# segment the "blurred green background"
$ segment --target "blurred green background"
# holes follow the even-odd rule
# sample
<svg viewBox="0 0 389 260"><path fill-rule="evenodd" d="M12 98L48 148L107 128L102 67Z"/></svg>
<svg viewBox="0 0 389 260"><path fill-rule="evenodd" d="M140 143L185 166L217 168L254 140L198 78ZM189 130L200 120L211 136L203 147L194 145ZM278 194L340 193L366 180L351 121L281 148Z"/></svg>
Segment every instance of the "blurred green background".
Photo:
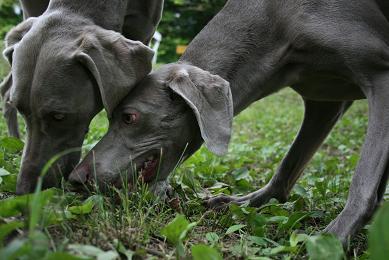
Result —
<svg viewBox="0 0 389 260"><path fill-rule="evenodd" d="M187 45L194 37L221 8L227 0L165 0L163 17L158 30L162 35L162 41L158 53L158 63L167 63L176 61L179 56L176 52L176 45ZM19 4L17 0L0 0L0 39L4 39L5 36L9 29L18 23L22 20L22 14L16 14L15 7L17 11ZM0 66L0 77L4 76L4 61L1 61Z"/></svg>

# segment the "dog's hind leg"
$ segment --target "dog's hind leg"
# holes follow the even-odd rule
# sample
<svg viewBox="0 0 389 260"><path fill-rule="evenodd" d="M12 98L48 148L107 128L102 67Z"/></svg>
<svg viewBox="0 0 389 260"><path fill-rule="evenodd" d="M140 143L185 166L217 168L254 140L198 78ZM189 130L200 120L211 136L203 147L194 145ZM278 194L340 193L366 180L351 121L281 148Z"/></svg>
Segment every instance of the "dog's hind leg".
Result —
<svg viewBox="0 0 389 260"><path fill-rule="evenodd" d="M264 187L254 192L242 197L226 196L220 196L209 199L207 203L210 208L217 208L221 207L225 204L232 203L236 203L240 204L249 202L251 206L261 206L273 197L282 202L286 200L295 183L303 171L306 165L320 146L338 120L352 104L352 102L323 102L308 100L304 100L305 108L305 113L303 122L299 132L290 149L282 161L280 166L270 182Z"/></svg>
<svg viewBox="0 0 389 260"><path fill-rule="evenodd" d="M1 84L0 87L0 92L2 97L3 105L3 113L6 120L7 128L8 126L8 131L10 136L18 138L20 137L17 118L17 111L15 107L10 104L10 92L12 84L12 75L13 74L9 73Z"/></svg>
<svg viewBox="0 0 389 260"><path fill-rule="evenodd" d="M374 75L369 73L370 82L363 88L368 100L369 110L369 120L366 138L361 153L361 157L352 180L348 197L345 207L335 220L332 221L324 231L334 233L345 243L349 237L355 233L367 223L370 219L381 200L384 193L389 172L389 79L389 73L382 69L378 74Z"/></svg>

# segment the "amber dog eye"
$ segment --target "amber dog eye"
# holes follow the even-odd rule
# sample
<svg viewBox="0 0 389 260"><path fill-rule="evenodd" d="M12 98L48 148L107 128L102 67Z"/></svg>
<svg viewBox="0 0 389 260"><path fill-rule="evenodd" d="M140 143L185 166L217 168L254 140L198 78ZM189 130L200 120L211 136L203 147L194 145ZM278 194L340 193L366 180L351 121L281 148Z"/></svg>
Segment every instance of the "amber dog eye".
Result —
<svg viewBox="0 0 389 260"><path fill-rule="evenodd" d="M134 124L138 121L138 116L139 118L138 114L132 113L126 113L128 114L123 114L123 118L122 118L124 122L125 123L129 125Z"/></svg>

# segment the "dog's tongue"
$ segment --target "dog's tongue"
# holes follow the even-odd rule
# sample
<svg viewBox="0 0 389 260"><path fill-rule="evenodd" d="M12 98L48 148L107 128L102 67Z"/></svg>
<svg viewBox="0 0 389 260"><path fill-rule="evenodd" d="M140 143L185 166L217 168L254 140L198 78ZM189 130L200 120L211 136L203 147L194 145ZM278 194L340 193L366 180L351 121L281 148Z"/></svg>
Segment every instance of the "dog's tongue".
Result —
<svg viewBox="0 0 389 260"><path fill-rule="evenodd" d="M156 169L158 164L158 160L156 159L155 159L151 161L146 162L146 168L145 166L141 173L140 178L142 181L147 183L148 182L152 181L155 177Z"/></svg>

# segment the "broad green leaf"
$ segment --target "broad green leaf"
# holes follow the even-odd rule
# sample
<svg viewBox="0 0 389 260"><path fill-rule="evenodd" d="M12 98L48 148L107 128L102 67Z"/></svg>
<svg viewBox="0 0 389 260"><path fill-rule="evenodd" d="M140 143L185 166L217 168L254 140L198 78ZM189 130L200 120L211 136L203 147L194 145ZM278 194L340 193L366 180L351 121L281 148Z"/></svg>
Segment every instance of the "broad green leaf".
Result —
<svg viewBox="0 0 389 260"><path fill-rule="evenodd" d="M4 238L8 235L13 231L18 228L22 228L24 225L24 223L20 221L15 221L13 222L12 222L0 225L0 245L2 245Z"/></svg>
<svg viewBox="0 0 389 260"><path fill-rule="evenodd" d="M119 256L119 255L116 251L110 250L111 251L107 251L102 253L98 255L97 256L97 260L113 260L120 259Z"/></svg>
<svg viewBox="0 0 389 260"><path fill-rule="evenodd" d="M68 249L75 254L80 257L92 257L98 260L110 260L119 259L119 254L115 251L104 251L101 249L91 245L72 244L68 246Z"/></svg>
<svg viewBox="0 0 389 260"><path fill-rule="evenodd" d="M287 222L280 227L283 230L292 229L297 225L304 219L310 216L311 214L312 213L302 212L293 212L288 218Z"/></svg>
<svg viewBox="0 0 389 260"><path fill-rule="evenodd" d="M90 245L74 244L70 244L68 247L68 249L78 255L83 256L96 256L104 252L103 250L94 246Z"/></svg>
<svg viewBox="0 0 389 260"><path fill-rule="evenodd" d="M83 202L82 205L78 206L72 206L68 208L69 211L74 214L78 215L89 214L93 209L98 202L99 200L100 202L101 198L99 195L94 195L90 197Z"/></svg>
<svg viewBox="0 0 389 260"><path fill-rule="evenodd" d="M246 168L240 168L235 170L231 173L234 178L236 181L243 180L252 181L252 177L251 177L248 169Z"/></svg>
<svg viewBox="0 0 389 260"><path fill-rule="evenodd" d="M253 244L261 246L265 246L267 245L267 241L264 239L266 238L254 236L250 236L249 235L248 240L250 240Z"/></svg>
<svg viewBox="0 0 389 260"><path fill-rule="evenodd" d="M289 242L290 240L290 245L291 247L295 247L301 242L305 242L307 240L309 236L305 234L297 234L294 232L293 232L290 237Z"/></svg>
<svg viewBox="0 0 389 260"><path fill-rule="evenodd" d="M174 0L174 4L179 5L184 5L185 1L184 3L184 0Z"/></svg>
<svg viewBox="0 0 389 260"><path fill-rule="evenodd" d="M10 175L10 173L6 170L4 168L0 168L0 185L2 184L3 180L3 178L2 177Z"/></svg>
<svg viewBox="0 0 389 260"><path fill-rule="evenodd" d="M288 222L289 218L290 217L282 216L274 216L267 219L267 221L271 223L275 223L286 224Z"/></svg>
<svg viewBox="0 0 389 260"><path fill-rule="evenodd" d="M267 222L267 218L264 215L256 213L257 212L251 212L248 216L247 218L248 224L250 228L250 234L260 237L265 236L265 226Z"/></svg>
<svg viewBox="0 0 389 260"><path fill-rule="evenodd" d="M196 222L192 223L190 223L183 215L179 215L174 219L161 230L161 234L166 237L169 242L175 245L177 245L182 241L184 240L188 232L197 224Z"/></svg>
<svg viewBox="0 0 389 260"><path fill-rule="evenodd" d="M22 195L24 196L11 197L0 201L0 217L4 217L5 218L14 216L18 215L22 212L26 212L27 208L28 210L28 204L30 200L31 202L31 195Z"/></svg>
<svg viewBox="0 0 389 260"><path fill-rule="evenodd" d="M369 249L371 256L371 260L381 260L388 259L389 253L389 202L385 202L382 206L377 212L370 227L369 232L368 239Z"/></svg>
<svg viewBox="0 0 389 260"><path fill-rule="evenodd" d="M281 253L288 252L292 251L292 248L287 246L280 245L276 247L271 249L270 252L271 255L276 255Z"/></svg>
<svg viewBox="0 0 389 260"><path fill-rule="evenodd" d="M304 198L307 198L308 197L308 193L306 189L302 186L298 184L296 184L293 189L294 192L300 196Z"/></svg>
<svg viewBox="0 0 389 260"><path fill-rule="evenodd" d="M53 252L55 253L50 253L43 259L46 260L84 260L88 258L80 258L64 252Z"/></svg>
<svg viewBox="0 0 389 260"><path fill-rule="evenodd" d="M223 258L222 257L218 251L214 248L210 247L206 245L193 245L191 251L192 249L192 252L193 260L220 260Z"/></svg>
<svg viewBox="0 0 389 260"><path fill-rule="evenodd" d="M125 248L125 247L119 240L115 239L114 242L115 247L118 252L126 256L127 258L127 260L132 260L134 255L135 255L135 252L129 249Z"/></svg>
<svg viewBox="0 0 389 260"><path fill-rule="evenodd" d="M0 177L7 176L11 174L6 170L4 168L0 168Z"/></svg>
<svg viewBox="0 0 389 260"><path fill-rule="evenodd" d="M290 212L289 212L280 205L276 200L272 199L268 202L271 204L267 204L263 211L261 211L261 213L265 213L267 212L271 214L276 219L283 216L287 218L290 214Z"/></svg>
<svg viewBox="0 0 389 260"><path fill-rule="evenodd" d="M320 234L322 235L308 237L306 244L306 248L310 259L315 260L327 260L329 259L334 260L343 259L344 253L343 248L341 243L334 235L330 234Z"/></svg>
<svg viewBox="0 0 389 260"><path fill-rule="evenodd" d="M225 234L227 235L235 232L240 230L245 227L246 227L246 225L240 224L236 225L234 225L229 227L226 232Z"/></svg>
<svg viewBox="0 0 389 260"><path fill-rule="evenodd" d="M217 233L213 232L210 232L206 234L206 239L213 245L219 241L219 235L218 237Z"/></svg>
<svg viewBox="0 0 389 260"><path fill-rule="evenodd" d="M5 137L1 139L0 140L0 146L8 152L12 153L19 152L23 149L24 145L24 143L20 140L16 138L12 137Z"/></svg>
<svg viewBox="0 0 389 260"><path fill-rule="evenodd" d="M16 174L12 174L2 177L0 177L2 180L2 182L0 186L0 192L15 192L16 188L17 176Z"/></svg>

